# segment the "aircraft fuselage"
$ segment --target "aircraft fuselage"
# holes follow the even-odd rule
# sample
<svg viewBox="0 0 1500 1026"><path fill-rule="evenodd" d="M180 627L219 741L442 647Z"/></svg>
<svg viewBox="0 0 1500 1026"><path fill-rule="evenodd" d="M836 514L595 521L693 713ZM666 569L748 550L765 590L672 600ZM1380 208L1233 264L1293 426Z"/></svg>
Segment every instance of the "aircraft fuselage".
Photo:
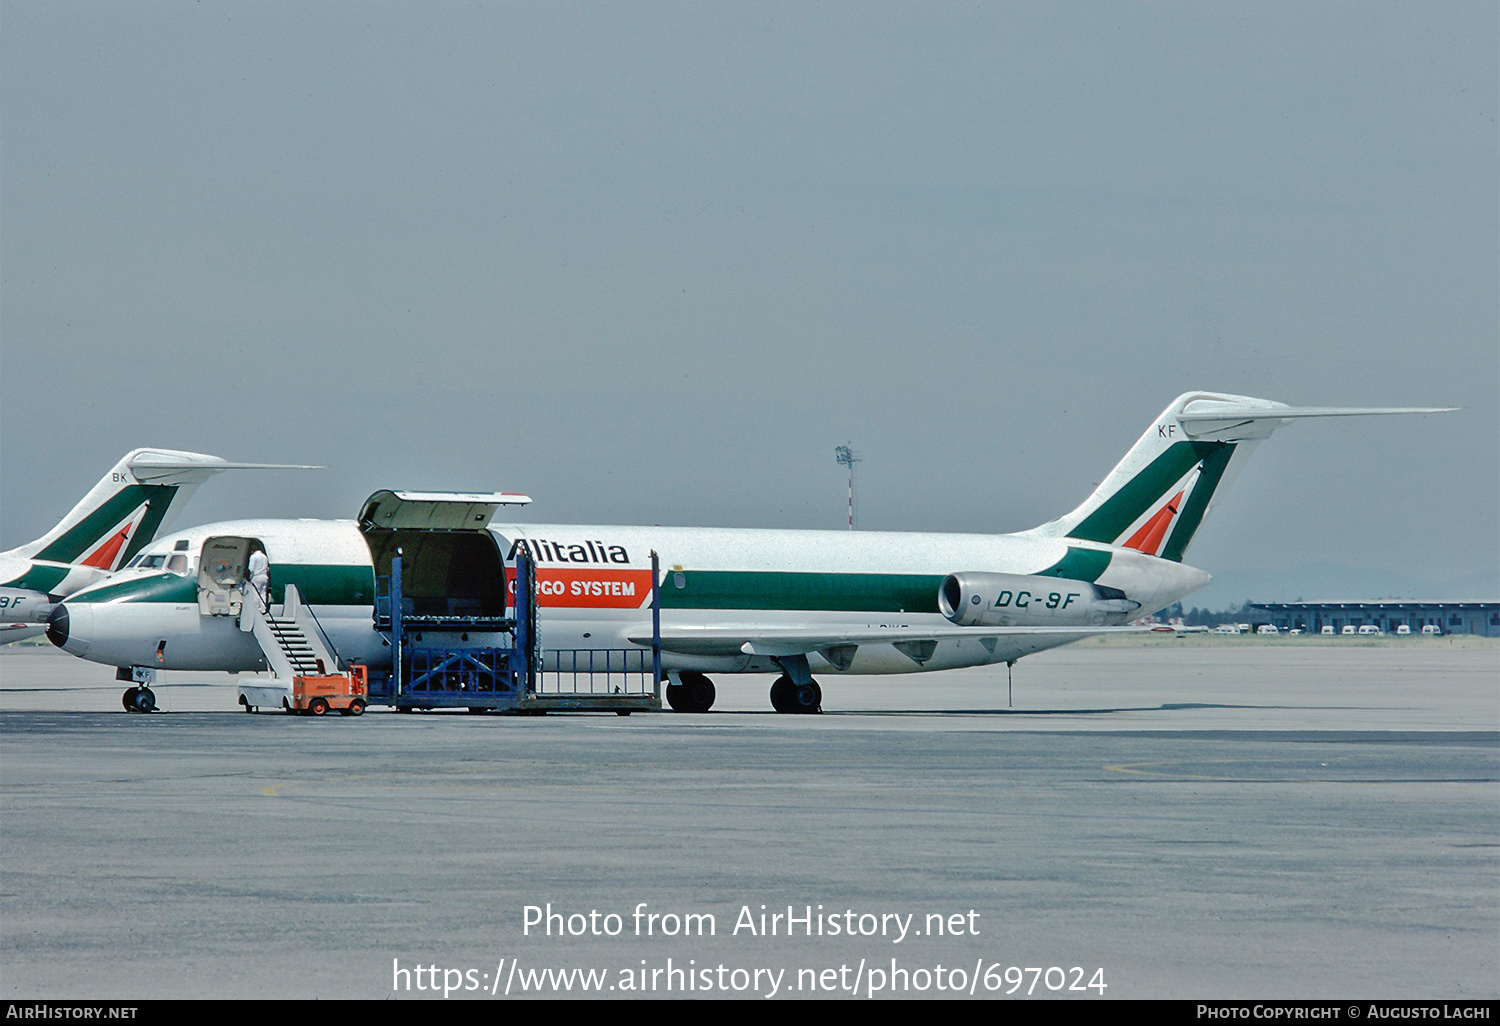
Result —
<svg viewBox="0 0 1500 1026"><path fill-rule="evenodd" d="M741 629L747 638L789 627L952 629L959 620L943 614L939 593L949 575L1025 577L1033 585L996 590L1006 609L1016 625L1063 627L1119 624L1170 604L1206 583L1209 575L1190 566L1112 546L1022 535L991 535L564 525L491 524L484 534L493 545L494 573L505 573L522 548L536 561L541 641L545 649L635 648L650 625L651 553L658 553L663 628ZM260 648L229 617L205 615L200 606L196 559L186 574L126 569L111 580L67 599L65 627L53 633L67 651L100 663L178 670L255 671L266 667ZM272 604L294 583L343 661L388 667L391 651L373 624L377 556L354 521L250 520L207 525L163 538L148 552L186 546L195 558L210 537L232 536L258 540L269 559ZM943 638L920 660L890 644L861 644L844 667L809 652L812 668L818 672L897 673L997 663L1075 639L1041 636L1012 638ZM720 672L775 672L774 660L737 644L674 642L663 647L665 668ZM447 575L424 588L436 601L498 584L451 583L466 567L456 555L423 570L418 553L407 555L408 577L420 594L424 586L414 575ZM1103 588L1129 596L1128 608L1092 600Z"/></svg>

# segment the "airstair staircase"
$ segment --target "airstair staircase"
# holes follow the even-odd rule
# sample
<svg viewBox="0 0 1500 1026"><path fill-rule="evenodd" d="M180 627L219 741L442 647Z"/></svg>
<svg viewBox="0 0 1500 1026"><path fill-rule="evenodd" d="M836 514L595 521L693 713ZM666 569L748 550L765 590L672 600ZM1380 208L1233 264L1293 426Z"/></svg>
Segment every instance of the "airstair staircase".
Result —
<svg viewBox="0 0 1500 1026"><path fill-rule="evenodd" d="M239 623L240 631L253 634L263 653L275 679L270 685L291 689L295 677L338 673L341 669L340 662L328 646L310 610L304 606L295 585L288 584L279 614L253 589L247 589Z"/></svg>

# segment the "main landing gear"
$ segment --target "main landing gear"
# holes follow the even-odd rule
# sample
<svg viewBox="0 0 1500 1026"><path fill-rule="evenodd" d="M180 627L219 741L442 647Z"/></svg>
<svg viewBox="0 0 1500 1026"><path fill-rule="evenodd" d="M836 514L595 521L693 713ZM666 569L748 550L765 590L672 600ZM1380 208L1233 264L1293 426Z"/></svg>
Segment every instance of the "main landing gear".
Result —
<svg viewBox="0 0 1500 1026"><path fill-rule="evenodd" d="M668 704L675 712L704 713L710 710L716 698L716 690L711 680L702 673L687 671L676 674L680 683L669 683L666 688L666 696Z"/></svg>
<svg viewBox="0 0 1500 1026"><path fill-rule="evenodd" d="M779 713L821 713L821 689L817 682L809 678L805 684L797 685L788 675L781 675L770 687L770 697L773 708Z"/></svg>
<svg viewBox="0 0 1500 1026"><path fill-rule="evenodd" d="M801 671L802 683L798 683L791 672L779 676L770 688L771 705L778 713L795 713L812 714L821 712L822 693L819 684L807 674L805 661L799 666L794 659L788 659L793 663L792 672ZM716 690L711 680L704 674L691 670L674 674L674 682L667 685L665 694L668 704L676 713L701 713L710 711L716 697Z"/></svg>
<svg viewBox="0 0 1500 1026"><path fill-rule="evenodd" d="M784 674L776 679L770 690L771 703L778 713L802 713L809 714L821 712L821 688L811 675L806 654L774 657Z"/></svg>

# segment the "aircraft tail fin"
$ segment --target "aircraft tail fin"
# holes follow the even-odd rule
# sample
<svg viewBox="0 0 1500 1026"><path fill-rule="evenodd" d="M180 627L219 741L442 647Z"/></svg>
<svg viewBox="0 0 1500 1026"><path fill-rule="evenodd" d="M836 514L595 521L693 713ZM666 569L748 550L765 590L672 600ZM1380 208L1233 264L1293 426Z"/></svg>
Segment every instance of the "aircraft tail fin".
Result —
<svg viewBox="0 0 1500 1026"><path fill-rule="evenodd" d="M1158 417L1085 502L1066 515L1027 532L1040 536L1074 538L1130 548L1179 562L1204 518L1258 443L1279 428L1299 419L1319 417L1451 412L1452 408L1366 408L1294 407L1274 401L1222 393L1192 392L1179 396Z"/></svg>
<svg viewBox="0 0 1500 1026"><path fill-rule="evenodd" d="M198 486L212 476L228 469L316 469L267 464L232 463L219 457L177 450L142 448L127 453L52 530L39 539L14 551L18 555L49 563L90 567L107 573L119 568L166 528Z"/></svg>

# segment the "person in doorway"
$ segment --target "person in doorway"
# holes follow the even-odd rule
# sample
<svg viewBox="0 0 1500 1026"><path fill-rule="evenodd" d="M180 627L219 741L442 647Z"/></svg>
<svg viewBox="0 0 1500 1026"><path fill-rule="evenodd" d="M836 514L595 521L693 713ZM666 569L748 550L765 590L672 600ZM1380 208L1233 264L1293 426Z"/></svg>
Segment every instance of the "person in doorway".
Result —
<svg viewBox="0 0 1500 1026"><path fill-rule="evenodd" d="M262 606L266 607L269 601L269 560L264 550L258 548L249 555L246 570L250 585L260 597Z"/></svg>

